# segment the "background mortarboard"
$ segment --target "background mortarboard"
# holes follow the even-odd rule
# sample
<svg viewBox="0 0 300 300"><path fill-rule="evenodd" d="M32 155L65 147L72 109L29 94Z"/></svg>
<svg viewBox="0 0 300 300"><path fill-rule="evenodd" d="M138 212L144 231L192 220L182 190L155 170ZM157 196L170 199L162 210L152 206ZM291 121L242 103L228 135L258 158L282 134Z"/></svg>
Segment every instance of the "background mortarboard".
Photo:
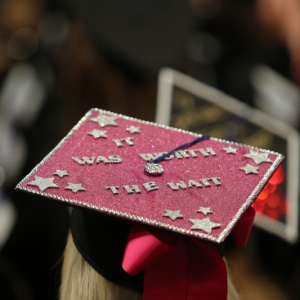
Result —
<svg viewBox="0 0 300 300"><path fill-rule="evenodd" d="M255 220L256 225L291 242L296 242L298 235L299 166L299 133L290 126L256 109L250 107L229 96L190 77L170 69L165 69L160 72L156 123L170 125L187 130L209 134L218 137L259 147L271 149L279 152L286 156L286 160L282 163L282 168L273 179L273 185L268 191L268 185L253 206L258 213ZM287 180L282 180L285 175Z"/></svg>

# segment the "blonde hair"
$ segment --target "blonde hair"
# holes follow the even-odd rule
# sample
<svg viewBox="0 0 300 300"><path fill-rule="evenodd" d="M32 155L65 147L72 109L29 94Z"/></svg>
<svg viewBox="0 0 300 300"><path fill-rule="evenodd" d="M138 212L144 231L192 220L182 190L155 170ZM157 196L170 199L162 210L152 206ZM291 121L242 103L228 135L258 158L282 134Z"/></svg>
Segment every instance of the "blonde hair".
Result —
<svg viewBox="0 0 300 300"><path fill-rule="evenodd" d="M106 279L92 268L81 255L75 247L71 234L69 234L67 245L65 251L62 272L62 280L60 290L60 300L142 300L142 295L138 293L116 284ZM239 300L240 298L233 285L229 277L228 278L228 300Z"/></svg>

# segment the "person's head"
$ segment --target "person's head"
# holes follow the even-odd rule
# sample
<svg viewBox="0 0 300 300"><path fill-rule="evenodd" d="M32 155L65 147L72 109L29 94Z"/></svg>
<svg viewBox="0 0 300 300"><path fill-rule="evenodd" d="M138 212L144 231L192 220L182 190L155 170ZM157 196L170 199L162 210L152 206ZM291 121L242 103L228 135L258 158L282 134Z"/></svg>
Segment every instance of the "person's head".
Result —
<svg viewBox="0 0 300 300"><path fill-rule="evenodd" d="M62 277L60 289L60 300L81 300L83 299L90 300L142 300L142 294L121 286L106 279L91 267L78 251L73 241L72 235L69 234L65 251L62 272ZM230 276L228 276L228 295L227 300L239 300L240 297L231 280Z"/></svg>
<svg viewBox="0 0 300 300"><path fill-rule="evenodd" d="M192 237L183 238L179 235L162 230L154 230L149 227L139 225L123 219L100 213L83 209L74 208L71 216L70 231L64 255L60 293L60 300L77 300L81 299L94 300L137 300L142 299L146 283L149 279L149 275L145 275L147 271L143 270L132 276L123 270L128 268L123 261L131 241L143 241L134 249L133 260L137 257L144 256L140 259L145 261L144 266L149 264L149 257L155 252L154 259L159 263L151 262L154 267L154 277L159 276L155 272L166 272L161 268L170 267L174 260L175 269L165 274L171 277L173 272L176 276L170 281L172 285L174 281L180 285L183 277L188 281L196 281L196 285L205 288L210 281L216 286L212 288L221 290L225 282L225 296L228 288L227 300L238 300L239 296L234 287L229 276L230 270L227 272L225 264L218 247L207 242L203 243ZM150 232L158 239L165 249L160 254L156 255L160 250L158 246L154 251L153 245L147 239ZM178 255L186 269L187 274L176 274L176 270L181 268L180 263L176 262ZM138 250L148 243L148 249L141 256ZM139 226L144 229L141 234L136 230ZM165 286L157 286L157 290L161 292ZM209 263L205 260L217 260ZM196 266L187 266L194 263ZM222 278L222 273L227 279ZM167 279L166 288L169 283ZM196 264L200 264L199 269ZM160 279L164 281L165 277ZM153 284L153 278L150 282Z"/></svg>

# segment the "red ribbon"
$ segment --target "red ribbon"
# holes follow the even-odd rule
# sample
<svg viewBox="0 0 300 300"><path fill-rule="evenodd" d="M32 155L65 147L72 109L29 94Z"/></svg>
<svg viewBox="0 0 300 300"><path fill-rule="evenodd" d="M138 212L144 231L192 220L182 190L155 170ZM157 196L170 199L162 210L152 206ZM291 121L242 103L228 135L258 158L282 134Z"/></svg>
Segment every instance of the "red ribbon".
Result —
<svg viewBox="0 0 300 300"><path fill-rule="evenodd" d="M123 259L122 266L127 273L134 275L145 269L143 300L196 300L200 299L215 300L227 300L227 277L226 266L223 259L220 254L218 249L215 245L193 238L176 234L159 229L147 228L140 224L134 224L131 229L128 240ZM254 211L251 207L241 219L233 232L234 241L239 245L245 244L248 238L254 217Z"/></svg>
<svg viewBox="0 0 300 300"><path fill-rule="evenodd" d="M233 237L234 242L237 246L242 247L246 246L252 227L255 216L255 210L251 207L249 207L242 217L238 222L233 229L231 233Z"/></svg>

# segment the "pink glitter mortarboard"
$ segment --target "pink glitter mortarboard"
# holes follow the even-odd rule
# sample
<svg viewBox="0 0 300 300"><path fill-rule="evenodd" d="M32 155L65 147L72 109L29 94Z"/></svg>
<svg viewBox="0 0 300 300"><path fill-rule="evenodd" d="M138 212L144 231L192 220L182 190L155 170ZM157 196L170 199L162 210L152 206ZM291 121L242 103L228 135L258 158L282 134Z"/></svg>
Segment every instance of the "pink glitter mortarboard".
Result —
<svg viewBox="0 0 300 300"><path fill-rule="evenodd" d="M187 235L219 243L223 241L255 199L283 159L282 155L271 151L259 149L214 138L207 139L185 149L175 152L160 163L165 172L158 176L146 174L143 169L147 163L161 154L169 151L182 144L190 142L201 135L124 116L92 108L50 154L46 156L18 185L18 189L37 194L75 206L83 207Z"/></svg>

